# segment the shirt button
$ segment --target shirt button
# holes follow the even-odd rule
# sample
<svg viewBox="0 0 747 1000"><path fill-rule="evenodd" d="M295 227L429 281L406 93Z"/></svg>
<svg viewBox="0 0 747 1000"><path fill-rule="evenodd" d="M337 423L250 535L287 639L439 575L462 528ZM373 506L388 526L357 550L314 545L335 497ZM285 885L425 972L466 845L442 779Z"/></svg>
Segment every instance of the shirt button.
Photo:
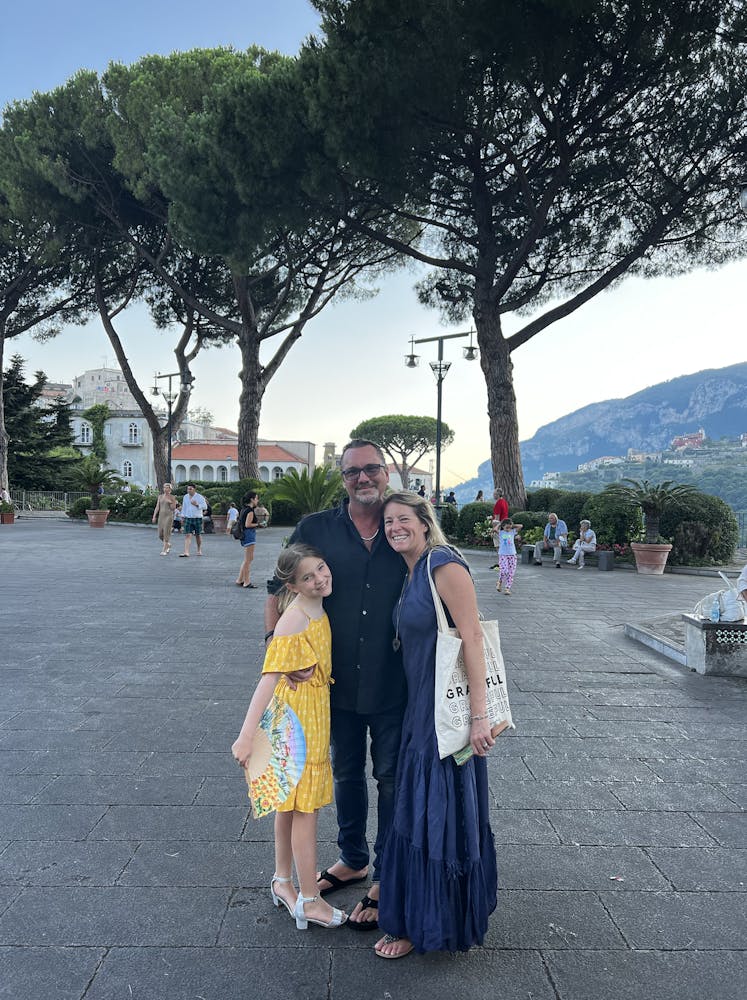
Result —
<svg viewBox="0 0 747 1000"><path fill-rule="evenodd" d="M362 613L364 616L367 615L367 611L365 610L363 610Z"/></svg>

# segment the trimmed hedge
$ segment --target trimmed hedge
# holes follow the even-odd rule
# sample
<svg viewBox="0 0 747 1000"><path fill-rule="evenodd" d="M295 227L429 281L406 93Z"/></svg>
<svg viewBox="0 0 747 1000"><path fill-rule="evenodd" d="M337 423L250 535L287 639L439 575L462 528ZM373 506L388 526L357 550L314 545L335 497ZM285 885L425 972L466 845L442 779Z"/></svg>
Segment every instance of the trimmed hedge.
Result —
<svg viewBox="0 0 747 1000"><path fill-rule="evenodd" d="M660 528L661 535L672 540L673 548L669 556L669 563L673 565L721 565L731 562L738 542L738 522L731 508L721 498L697 492L689 498L685 507L665 512L661 517Z"/></svg>

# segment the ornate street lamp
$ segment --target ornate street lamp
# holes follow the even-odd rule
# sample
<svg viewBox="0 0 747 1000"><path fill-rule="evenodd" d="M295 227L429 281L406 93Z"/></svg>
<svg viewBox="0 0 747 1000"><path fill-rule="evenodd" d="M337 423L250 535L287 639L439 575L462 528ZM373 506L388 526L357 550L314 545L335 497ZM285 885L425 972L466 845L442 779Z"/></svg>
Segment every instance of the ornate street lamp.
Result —
<svg viewBox="0 0 747 1000"><path fill-rule="evenodd" d="M443 381L452 363L443 361L443 345L446 340L470 337L469 345L463 348L463 357L467 360L476 360L478 348L473 345L472 338L475 331L471 330L467 332L428 338L415 339L411 337L409 354L405 355L405 366L411 368L417 367L420 358L414 352L414 344L418 344L434 342L438 343L438 357L437 361L429 363L436 379L437 387L436 449L436 477L435 488L437 513L441 508L441 452L442 430L442 387Z"/></svg>
<svg viewBox="0 0 747 1000"><path fill-rule="evenodd" d="M186 367L182 372L162 374L155 372L154 377L154 384L151 391L152 396L161 396L167 404L167 459L168 481L173 483L172 472L172 406L178 395L178 391L172 389L172 379L180 378L180 390L190 393L194 378ZM168 386L164 391L157 383L162 379L168 379Z"/></svg>

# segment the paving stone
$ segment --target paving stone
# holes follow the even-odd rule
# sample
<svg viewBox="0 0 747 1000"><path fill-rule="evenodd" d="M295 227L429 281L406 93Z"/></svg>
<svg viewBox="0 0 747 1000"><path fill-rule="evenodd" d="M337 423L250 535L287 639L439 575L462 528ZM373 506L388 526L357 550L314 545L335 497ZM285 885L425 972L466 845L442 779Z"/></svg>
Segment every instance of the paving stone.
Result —
<svg viewBox="0 0 747 1000"><path fill-rule="evenodd" d="M25 890L0 919L0 944L28 945L123 946L174 947L210 945L215 942L229 895L225 890L202 888L67 888L30 888Z"/></svg>
<svg viewBox="0 0 747 1000"><path fill-rule="evenodd" d="M583 810L565 811L560 810L552 812L552 824L558 832L563 843L590 845L709 847L718 846L688 815L678 813L646 811L601 811Z"/></svg>
<svg viewBox="0 0 747 1000"><path fill-rule="evenodd" d="M78 730L70 731L58 731L54 730L42 731L17 730L10 731L0 738L0 749L44 751L85 751L103 749L112 737L108 734L82 731Z"/></svg>
<svg viewBox="0 0 747 1000"><path fill-rule="evenodd" d="M485 947L542 949L585 948L609 948L626 949L627 945L595 893L584 891L499 891L497 911L492 915L485 943Z"/></svg>
<svg viewBox="0 0 747 1000"><path fill-rule="evenodd" d="M722 846L741 848L747 847L747 813L694 813L690 815Z"/></svg>
<svg viewBox="0 0 747 1000"><path fill-rule="evenodd" d="M572 808L593 809L619 809L620 803L613 793L600 782L568 781L529 781L491 780L490 787L497 805L501 808L550 809Z"/></svg>
<svg viewBox="0 0 747 1000"><path fill-rule="evenodd" d="M532 775L539 780L574 781L651 781L653 776L652 770L643 762L630 758L618 760L611 758L576 759L572 758L545 758L533 756L524 760Z"/></svg>
<svg viewBox="0 0 747 1000"><path fill-rule="evenodd" d="M374 956L372 942L365 951L349 949L337 951L332 964L329 993L308 1000L347 1000L358 996L400 997L404 1000L426 997L430 1000L450 1000L465 995L465 987L473 989L476 995L488 984L498 983L502 1000L557 1000L539 956L532 952L475 949L467 955L438 953L411 958L409 962L384 962ZM373 937L373 934L357 934L359 938ZM493 996L493 986L487 995Z"/></svg>
<svg viewBox="0 0 747 1000"><path fill-rule="evenodd" d="M195 776L206 777L212 775L235 775L237 770L236 764L227 750L222 753L185 753L179 754L173 753L157 752L150 754L138 771L138 775L153 776Z"/></svg>
<svg viewBox="0 0 747 1000"><path fill-rule="evenodd" d="M544 813L540 810L500 808L491 812L491 824L496 844L559 844L559 839Z"/></svg>
<svg viewBox="0 0 747 1000"><path fill-rule="evenodd" d="M84 994L88 983L101 960L104 950L95 948L0 947L0 967L2 971L0 978L0 999L9 1000L41 1000L49 997L58 1000L79 1000Z"/></svg>
<svg viewBox="0 0 747 1000"><path fill-rule="evenodd" d="M693 810L721 812L726 811L738 811L738 806L722 791L710 784L698 783L690 784L660 781L648 784L629 784L617 783L614 787L614 794L626 808L633 810L649 809L654 810L688 811Z"/></svg>
<svg viewBox="0 0 747 1000"><path fill-rule="evenodd" d="M248 806L223 807L217 806L206 809L199 806L126 805L110 806L92 835L95 839L110 840L164 840L235 841L239 839L247 817L248 809Z"/></svg>
<svg viewBox="0 0 747 1000"><path fill-rule="evenodd" d="M77 775L97 774L104 775L131 774L140 768L147 757L145 753L129 753L98 751L79 752L63 750L58 752L36 751L27 753L24 757L26 763L25 774Z"/></svg>
<svg viewBox="0 0 747 1000"><path fill-rule="evenodd" d="M98 806L62 805L35 805L0 805L0 837L16 840L79 840L85 838L94 827L106 810Z"/></svg>
<svg viewBox="0 0 747 1000"><path fill-rule="evenodd" d="M107 743L106 747L107 751L118 750L130 751L134 750L151 751L193 752L199 747L207 731L203 728L186 729L177 723L172 723L140 731L124 730L112 737Z"/></svg>
<svg viewBox="0 0 747 1000"><path fill-rule="evenodd" d="M670 888L668 884L642 849L627 847L521 846L511 845L502 848L498 859L499 887L506 889L556 890L561 889L594 890L614 889L622 891L631 889L650 890ZM611 881L618 877L623 881Z"/></svg>
<svg viewBox="0 0 747 1000"><path fill-rule="evenodd" d="M27 804L47 786L52 779L47 776L5 775L0 775L0 803L9 804Z"/></svg>
<svg viewBox="0 0 747 1000"><path fill-rule="evenodd" d="M182 840L143 843L119 879L119 884L127 887L142 886L162 886L183 887L198 886L236 888L234 887L268 886L274 869L271 829L264 845L258 846L257 842L215 843L190 843ZM265 892L269 901L269 891Z"/></svg>
<svg viewBox="0 0 747 1000"><path fill-rule="evenodd" d="M75 729L85 720L85 716L77 711L47 709L43 711L37 710L28 710L17 713L0 728L3 732L7 730L21 730L44 731L56 730L69 732Z"/></svg>
<svg viewBox="0 0 747 1000"><path fill-rule="evenodd" d="M684 747L686 741L673 739L650 739L634 736L617 738L605 737L547 738L546 743L552 753L559 756L585 756L597 758L613 757L618 758L685 758L689 756Z"/></svg>
<svg viewBox="0 0 747 1000"><path fill-rule="evenodd" d="M685 782L720 782L747 783L747 770L743 761L714 759L707 761L648 760L647 764L656 775L663 781Z"/></svg>
<svg viewBox="0 0 747 1000"><path fill-rule="evenodd" d="M19 774L28 766L29 760L27 753L22 751L2 751L0 754L0 774L7 775L14 775Z"/></svg>
<svg viewBox="0 0 747 1000"><path fill-rule="evenodd" d="M133 805L189 805L194 802L203 781L199 778L124 776L76 776L72 777L57 777L48 781L35 797L35 802L52 803L73 803Z"/></svg>
<svg viewBox="0 0 747 1000"><path fill-rule="evenodd" d="M710 890L747 892L747 851L738 849L716 848L711 849L683 848L650 848L645 851L656 866L671 883L676 890L685 891L706 891Z"/></svg>
<svg viewBox="0 0 747 1000"><path fill-rule="evenodd" d="M634 950L747 950L747 922L744 918L744 898L738 893L700 892L626 893L606 893L602 895L603 902L628 943Z"/></svg>
<svg viewBox="0 0 747 1000"><path fill-rule="evenodd" d="M557 988L559 1000L655 1000L721 1000L738 996L747 978L747 955L742 952L630 952L598 951L547 951L545 955L549 971Z"/></svg>
<svg viewBox="0 0 747 1000"><path fill-rule="evenodd" d="M0 884L31 886L113 885L133 855L137 845L133 843L119 843L113 844L89 841L75 842L34 840L12 843L0 856Z"/></svg>
<svg viewBox="0 0 747 1000"><path fill-rule="evenodd" d="M171 948L116 948L108 952L85 996L85 1000L187 1000L200 997L209 1000L225 1000L234 996L250 1000L288 1000L291 996L308 1000L328 1000L331 959L329 948L319 944L315 934L317 948L303 950L304 962L299 962L295 948L272 949L215 947L211 948L181 948L176 956Z"/></svg>

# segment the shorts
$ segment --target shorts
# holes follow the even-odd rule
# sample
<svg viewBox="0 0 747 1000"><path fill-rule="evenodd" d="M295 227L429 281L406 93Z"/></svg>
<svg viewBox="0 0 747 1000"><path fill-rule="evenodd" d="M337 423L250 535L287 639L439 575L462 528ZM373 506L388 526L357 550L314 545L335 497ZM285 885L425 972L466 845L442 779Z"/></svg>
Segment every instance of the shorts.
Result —
<svg viewBox="0 0 747 1000"><path fill-rule="evenodd" d="M203 525L202 518L187 518L183 520L184 532L186 534L194 533L197 536L202 534L202 529Z"/></svg>
<svg viewBox="0 0 747 1000"><path fill-rule="evenodd" d="M242 547L247 547L255 544L256 540L256 530L253 526L252 528L245 528L243 536L241 543Z"/></svg>

